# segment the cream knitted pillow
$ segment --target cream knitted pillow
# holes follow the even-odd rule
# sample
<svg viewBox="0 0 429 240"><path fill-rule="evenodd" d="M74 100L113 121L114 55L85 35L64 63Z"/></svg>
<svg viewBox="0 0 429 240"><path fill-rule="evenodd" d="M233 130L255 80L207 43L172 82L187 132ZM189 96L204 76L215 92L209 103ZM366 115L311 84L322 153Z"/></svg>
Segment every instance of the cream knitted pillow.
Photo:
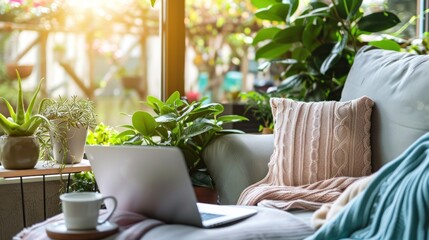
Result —
<svg viewBox="0 0 429 240"><path fill-rule="evenodd" d="M355 100L344 102L327 101L323 102L300 102L282 98L274 98L270 100L275 123L274 136L274 150L269 163L269 172L267 176L274 178L272 183L277 185L296 186L314 183L318 181L340 176L348 176L357 177L371 174L370 121L373 101L366 96Z"/></svg>

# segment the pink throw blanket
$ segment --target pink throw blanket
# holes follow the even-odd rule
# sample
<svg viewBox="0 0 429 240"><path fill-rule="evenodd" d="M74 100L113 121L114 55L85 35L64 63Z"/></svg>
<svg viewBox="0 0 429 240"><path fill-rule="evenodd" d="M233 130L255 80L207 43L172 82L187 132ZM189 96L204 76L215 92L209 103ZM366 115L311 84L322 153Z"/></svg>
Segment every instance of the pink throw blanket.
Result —
<svg viewBox="0 0 429 240"><path fill-rule="evenodd" d="M299 186L294 186L274 185L269 182L261 182L246 189L242 193L238 201L238 204L245 205L255 205L269 207L284 210L298 209L311 210L316 210L320 208L322 204L332 202L337 199L342 192L350 185L358 179L358 177L336 177L329 179L320 181L310 184Z"/></svg>

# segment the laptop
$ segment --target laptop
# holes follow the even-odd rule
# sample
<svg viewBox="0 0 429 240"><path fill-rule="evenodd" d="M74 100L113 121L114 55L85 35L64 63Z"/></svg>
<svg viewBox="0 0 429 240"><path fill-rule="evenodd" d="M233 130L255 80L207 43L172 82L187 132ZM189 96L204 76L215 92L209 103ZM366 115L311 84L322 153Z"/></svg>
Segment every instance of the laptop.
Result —
<svg viewBox="0 0 429 240"><path fill-rule="evenodd" d="M197 203L196 199L181 150L175 147L159 146L110 146L86 145L85 152L95 176L100 192L105 196L115 196L118 202L117 210L136 212L142 215L162 221L169 224L182 224L208 228L234 222L251 216L257 213L257 210L238 206L226 206L210 204ZM105 207L110 208L108 200Z"/></svg>

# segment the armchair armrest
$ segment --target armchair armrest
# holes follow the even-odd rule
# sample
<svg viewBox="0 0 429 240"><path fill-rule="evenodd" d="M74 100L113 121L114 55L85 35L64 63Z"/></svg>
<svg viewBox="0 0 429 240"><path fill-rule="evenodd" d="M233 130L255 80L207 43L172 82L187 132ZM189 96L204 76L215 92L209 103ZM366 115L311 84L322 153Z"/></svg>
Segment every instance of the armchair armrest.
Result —
<svg viewBox="0 0 429 240"><path fill-rule="evenodd" d="M203 153L203 158L214 181L219 195L219 200L220 204L236 204L241 192L247 187L265 177L268 171L268 163L274 147L273 135L241 134L231 134L221 136L213 140L206 148Z"/></svg>

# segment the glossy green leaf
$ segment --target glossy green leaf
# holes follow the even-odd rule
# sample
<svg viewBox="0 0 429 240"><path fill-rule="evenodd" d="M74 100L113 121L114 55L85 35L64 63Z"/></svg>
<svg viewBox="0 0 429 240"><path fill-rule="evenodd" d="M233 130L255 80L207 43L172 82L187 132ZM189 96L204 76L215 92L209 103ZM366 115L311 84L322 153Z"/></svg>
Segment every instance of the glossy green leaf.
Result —
<svg viewBox="0 0 429 240"><path fill-rule="evenodd" d="M235 122L248 121L249 119L243 116L235 115L223 115L225 116L221 116L216 119L219 121L221 121L225 123Z"/></svg>
<svg viewBox="0 0 429 240"><path fill-rule="evenodd" d="M289 5L287 4L277 3L264 8L259 9L255 12L255 16L260 19L274 21L285 22L289 11Z"/></svg>
<svg viewBox="0 0 429 240"><path fill-rule="evenodd" d="M154 117L148 113L142 111L138 111L133 114L132 119L132 123L135 129L143 135L146 136L152 136L154 132L157 125L157 124Z"/></svg>
<svg viewBox="0 0 429 240"><path fill-rule="evenodd" d="M259 8L265 8L273 4L277 3L281 3L283 1L281 0L251 0L251 3L254 7Z"/></svg>
<svg viewBox="0 0 429 240"><path fill-rule="evenodd" d="M280 29L276 27L271 27L269 28L264 28L258 31L253 40L253 43L251 44L255 45L262 41L269 39L271 39L270 40L274 38L275 34L276 34L282 29Z"/></svg>
<svg viewBox="0 0 429 240"><path fill-rule="evenodd" d="M289 50L291 46L292 45L288 44L279 43L272 42L260 48L256 51L256 59L262 59L260 58L269 59L273 59L281 56Z"/></svg>
<svg viewBox="0 0 429 240"><path fill-rule="evenodd" d="M388 50L399 51L401 50L401 46L399 44L392 40L385 39L385 40L376 41L372 41L368 43L368 45L376 47L382 49Z"/></svg>
<svg viewBox="0 0 429 240"><path fill-rule="evenodd" d="M297 74L292 76L291 76L287 78L281 82L278 88L280 91L287 90L289 90L296 87L301 84L301 81L306 78L304 74Z"/></svg>
<svg viewBox="0 0 429 240"><path fill-rule="evenodd" d="M172 106L176 101L176 100L180 99L181 96L180 95L179 91L175 91L175 92L171 94L167 100L166 99L165 104Z"/></svg>
<svg viewBox="0 0 429 240"><path fill-rule="evenodd" d="M273 39L273 42L286 44L288 43L292 43L300 41L302 38L302 36L304 28L303 26L290 26L280 31L276 34L275 35Z"/></svg>
<svg viewBox="0 0 429 240"><path fill-rule="evenodd" d="M344 35L342 39L338 42L336 43L328 57L325 60L322 65L320 69L320 71L322 74L326 74L328 70L332 68L339 60L343 51L346 46L348 38L348 35Z"/></svg>
<svg viewBox="0 0 429 240"><path fill-rule="evenodd" d="M244 132L240 130L236 129L224 129L222 130L218 133L229 134L243 134Z"/></svg>
<svg viewBox="0 0 429 240"><path fill-rule="evenodd" d="M184 129L183 134L181 138L183 139L195 137L195 136L200 135L211 130L215 128L217 128L217 126L210 121L206 119L198 119L192 124Z"/></svg>
<svg viewBox="0 0 429 240"><path fill-rule="evenodd" d="M361 18L357 24L359 29L363 31L370 32L377 32L385 30L395 26L396 25L400 22L399 18L393 13L386 11L382 11L384 12L378 12L370 14Z"/></svg>
<svg viewBox="0 0 429 240"><path fill-rule="evenodd" d="M151 5L153 8L156 2L156 0L151 0Z"/></svg>
<svg viewBox="0 0 429 240"><path fill-rule="evenodd" d="M161 115L155 118L156 122L160 123L164 123L177 121L178 117L175 113L167 113L169 114Z"/></svg>

